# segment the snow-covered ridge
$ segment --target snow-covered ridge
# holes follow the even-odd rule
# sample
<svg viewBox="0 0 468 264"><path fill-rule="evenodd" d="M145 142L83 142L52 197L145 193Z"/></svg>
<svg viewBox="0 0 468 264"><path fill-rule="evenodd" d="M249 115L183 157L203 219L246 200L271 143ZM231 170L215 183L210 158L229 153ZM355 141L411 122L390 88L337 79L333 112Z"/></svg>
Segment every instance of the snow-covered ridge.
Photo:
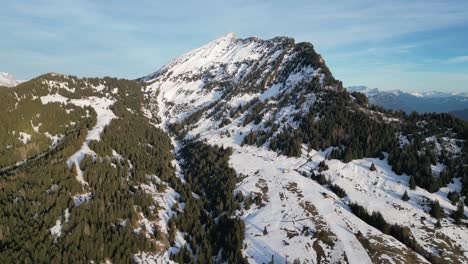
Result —
<svg viewBox="0 0 468 264"><path fill-rule="evenodd" d="M193 50L173 60L163 67L158 71L143 78L144 81L149 81L166 71L170 71L171 75L178 75L190 72L198 72L216 63L234 63L243 61L249 59L258 59L260 54L257 49L259 43L255 41L256 39L252 38L251 41L244 41L240 39L236 39L236 33L229 33L199 48Z"/></svg>
<svg viewBox="0 0 468 264"><path fill-rule="evenodd" d="M173 79L183 77L187 80L202 75L211 75L219 81L223 80L226 75L233 78L234 81L240 81L247 74L256 68L249 64L253 62L258 62L259 66L272 61L284 51L290 47L285 47L292 39L280 37L265 41L257 38L239 39L235 37L235 33L230 33L199 48L193 50L173 60L156 72L141 79L148 82L160 79L163 77Z"/></svg>
<svg viewBox="0 0 468 264"><path fill-rule="evenodd" d="M227 107L232 108L247 103L246 99L251 100L257 98L265 101L291 91L299 83L315 80L321 86L325 86L325 77L333 78L324 69L326 67L322 58L313 49L312 45L300 43L296 44L293 39L285 37L278 37L268 40L253 38L240 39L235 37L235 33L230 33L201 47L187 53L175 59L154 73L140 79L148 84L145 92L150 101L149 107L153 113L157 112L159 117L172 123L180 121L195 111L212 103L221 102Z"/></svg>
<svg viewBox="0 0 468 264"><path fill-rule="evenodd" d="M0 86L13 87L25 81L22 80L17 80L12 74L4 72L0 72Z"/></svg>

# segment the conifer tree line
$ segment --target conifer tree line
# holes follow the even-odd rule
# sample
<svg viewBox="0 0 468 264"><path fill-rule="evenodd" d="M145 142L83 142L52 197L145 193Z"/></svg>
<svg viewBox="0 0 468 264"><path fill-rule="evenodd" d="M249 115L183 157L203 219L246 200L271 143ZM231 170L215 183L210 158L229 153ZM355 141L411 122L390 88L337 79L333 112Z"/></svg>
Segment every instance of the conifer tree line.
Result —
<svg viewBox="0 0 468 264"><path fill-rule="evenodd" d="M48 150L52 142L48 137L42 133L47 132L53 135L64 135L75 129L71 124L81 121L86 112L90 108L85 109L70 105L65 108L57 103L52 103L44 105L40 102L29 97L17 99L18 93L12 89L0 89L0 111L5 114L0 115L0 146L0 167L10 166L25 159L29 159L42 153ZM20 132L28 134L32 137L25 143L20 140ZM38 127L38 132L35 131L34 127Z"/></svg>
<svg viewBox="0 0 468 264"><path fill-rule="evenodd" d="M383 233L389 235L393 237L417 253L422 255L428 260L433 263L438 263L442 260L439 257L427 251L417 243L410 230L410 228L396 224L391 224L387 223L380 212L368 212L365 208L360 205L352 202L348 204L351 210L355 215L368 224L378 229Z"/></svg>
<svg viewBox="0 0 468 264"><path fill-rule="evenodd" d="M139 83L109 78L101 79L78 79L74 77L46 75L18 88L17 93L45 95L51 92L72 98L80 98L84 96L102 96L113 91L107 87L118 88L117 94L111 95L116 102L110 108L116 116L100 135L100 139L89 142L90 149L96 153L95 157L86 155L78 165L87 184L82 186L76 179L76 168L67 166L66 160L80 148L88 132L96 123L96 114L91 107L81 108L66 104L53 103L43 106L45 110L33 122L34 126L44 122L42 118L50 118L69 125L60 130L49 130L48 126L40 127L40 132L59 132L63 137L56 147L49 149L50 142L44 140L43 156L19 166L3 171L1 176L0 205L3 214L0 218L0 261L7 264L16 261L37 263L46 262L103 262L108 259L115 263L128 263L137 252L153 252L161 250L156 241L175 246L175 238L179 230L184 232L188 243L170 258L180 263L213 263L220 252L223 260L233 263L247 263L241 252L245 226L243 222L233 214L243 200L242 195L234 196L234 189L238 180L235 171L227 165L232 149L212 146L199 142L186 142L180 154L185 161L183 169L188 181L184 184L175 175L171 141L165 132L151 125L141 111L144 100ZM165 190L165 182L180 194L179 203L184 204L184 209L174 207L175 214L168 222L169 232L167 238L156 226L153 234L138 224L142 216L152 221L157 220L159 207L139 185L154 183L160 192ZM30 116L35 115L42 105L37 99L31 98L31 106L25 105L20 111ZM43 83L48 80L65 82L75 93L59 88L49 88ZM77 205L73 197L90 192L90 198ZM61 224L60 235L52 235L51 230L57 223ZM106 84L103 93L98 93L89 87ZM148 175L156 175L163 182L156 182ZM188 124L200 118L195 114ZM56 111L60 114L55 118L52 111ZM6 103L5 107L15 107ZM39 142L38 134L34 141ZM194 193L199 193L196 199Z"/></svg>
<svg viewBox="0 0 468 264"><path fill-rule="evenodd" d="M44 150L43 155L24 164L2 172L0 176L0 209L3 213L0 217L0 263L61 263L104 262L108 259L115 263L130 263L133 255L139 252L157 251L156 240L165 242L157 228L153 234L148 234L139 224L142 215L150 220L156 220L158 216L157 211L159 207L148 194L141 189L140 185L152 180L146 175L155 175L166 181L175 177L173 167L171 163L173 159L171 142L167 134L151 125L141 112L143 101L140 85L136 82L106 78L91 80L97 84L105 82L118 90L112 110L117 117L104 130L99 141L92 141L89 145L98 157L85 156L79 165L88 184L83 186L76 178L76 168L67 166L67 159L81 147L89 129L96 124L96 114L92 108L81 108L68 105L50 104L44 106L45 111L41 112L41 117L52 119L48 122L54 124L55 120L70 125L59 131L63 136L58 145L49 149L49 144ZM41 95L44 80L62 78L70 81L70 85L84 85L81 78L46 76L26 83L14 91L18 93L37 92ZM77 205L74 196L90 193L91 199ZM42 108L26 107L21 109L25 115L33 116ZM80 90L72 96L99 95L91 89L84 89ZM59 222L61 226L60 235L53 235L51 229ZM34 126L46 122L32 118ZM39 128L41 132L51 131L45 125ZM40 107L35 100L31 100L30 105ZM117 152L122 157L113 157L113 151ZM69 114L65 114L65 109L73 109ZM49 112L55 110L60 114L54 115ZM56 90L61 94L68 91Z"/></svg>
<svg viewBox="0 0 468 264"><path fill-rule="evenodd" d="M171 258L180 263L213 263L213 259L221 252L222 259L231 263L247 263L241 252L243 243L245 228L243 221L234 215L235 210L240 209L239 200L234 197L234 190L238 180L236 173L233 169L229 167L228 160L232 152L230 148L211 146L199 141L183 142L184 146L180 152L180 157L184 162L182 166L184 176L187 183L183 184L177 181L174 189L181 194L181 200L185 202L185 208L183 212L171 218L169 226L171 227L170 238L174 240L177 229L186 233L185 239L188 242L186 246ZM197 193L197 198L194 198L193 193Z"/></svg>

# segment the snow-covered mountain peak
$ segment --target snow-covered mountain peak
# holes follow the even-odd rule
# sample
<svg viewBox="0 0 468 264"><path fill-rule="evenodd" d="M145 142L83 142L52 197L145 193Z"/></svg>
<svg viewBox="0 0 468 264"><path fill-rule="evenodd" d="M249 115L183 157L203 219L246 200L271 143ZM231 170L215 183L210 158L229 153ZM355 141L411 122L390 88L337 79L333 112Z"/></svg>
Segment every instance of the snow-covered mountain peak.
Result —
<svg viewBox="0 0 468 264"><path fill-rule="evenodd" d="M364 94L368 97L371 104L382 106L389 109L402 110L409 112L413 111L424 112L450 112L450 111L466 109L468 106L468 93L460 92L445 92L437 91L415 92L407 92L395 89L393 90L380 90L377 88L369 88L365 86L352 86L346 88L350 92L360 92Z"/></svg>
<svg viewBox="0 0 468 264"><path fill-rule="evenodd" d="M378 95L382 93L387 94L391 94L397 96L411 96L423 98L445 98L457 96L458 97L468 97L468 93L464 92L451 92L433 91L415 92L417 91L412 92L410 91L406 92L398 89L386 90L380 90L377 88L370 88L366 86L350 86L346 88L350 92L360 92L365 94L370 97Z"/></svg>
<svg viewBox="0 0 468 264"><path fill-rule="evenodd" d="M246 196L256 195L258 203L252 208L239 212L238 216L245 221L244 252L251 263L288 262L283 256L309 263L381 263L390 258L402 263L427 263L426 259L438 246L433 239L435 221L421 221L427 218L428 201L440 200L448 210L454 210L454 206L440 195L408 188L410 177L396 175L389 163L389 156L377 149L381 153L377 159L371 151L365 154L367 146L390 145L395 143L410 144L411 136L396 133L403 122L407 122L404 117L369 108L361 96L350 96L333 77L321 56L315 52L311 43L296 43L292 38L278 37L268 40L253 38L240 39L229 34L177 58L158 71L140 80L145 82L145 113L152 121L171 134L180 147L189 139L196 139L210 145L229 146L233 150L229 163L236 172L244 177L236 188ZM403 225L413 241L418 241L426 251L413 251L415 247L405 241L386 234L363 222L348 206L350 201L362 204L371 212L378 212L392 224ZM447 224L445 240L455 245L464 245L468 235L454 236L461 229ZM439 176L441 165L436 163L426 167ZM357 87L356 91L379 94L380 90ZM460 257L449 247L446 254L454 259ZM405 94L401 91L386 92L394 98ZM333 193L334 183L344 192L337 196ZM456 144L446 143L455 153L460 152ZM411 197L411 202L403 201L401 197L407 192ZM454 184L443 191L447 193L461 185ZM178 161L183 166L186 159L181 155ZM369 254L369 249L374 252L386 252L381 255ZM395 145L395 153L402 151ZM363 157L357 161L355 155Z"/></svg>
<svg viewBox="0 0 468 264"><path fill-rule="evenodd" d="M0 86L13 87L24 81L16 80L15 78L12 74L5 72L0 72Z"/></svg>
<svg viewBox="0 0 468 264"><path fill-rule="evenodd" d="M223 36L185 54L175 59L166 65L160 70L144 78L145 82L156 78L162 74L175 76L183 74L198 74L202 73L210 68L218 67L222 64L233 64L248 61L258 60L270 50L279 45L292 39L282 38L277 38L270 40L264 41L257 38L237 39L235 33L230 33Z"/></svg>
<svg viewBox="0 0 468 264"><path fill-rule="evenodd" d="M300 82L316 82L313 87L334 87L341 86L334 79L321 56L314 51L313 46L309 43L295 43L294 39L286 37L280 37L264 40L254 37L242 39L236 38L233 32L206 44L177 58L164 66L158 71L141 79L149 84L147 88L147 94L151 100L160 100L152 104L167 107L158 115L168 120L179 121L191 113L209 104L222 101L228 107L236 107L256 98L263 101L269 98L275 97L282 93L290 92ZM299 97L302 92L295 93L292 97ZM309 93L306 98L313 96Z"/></svg>
<svg viewBox="0 0 468 264"><path fill-rule="evenodd" d="M230 32L225 35L213 41L214 42L231 41L236 39L236 33L234 32Z"/></svg>

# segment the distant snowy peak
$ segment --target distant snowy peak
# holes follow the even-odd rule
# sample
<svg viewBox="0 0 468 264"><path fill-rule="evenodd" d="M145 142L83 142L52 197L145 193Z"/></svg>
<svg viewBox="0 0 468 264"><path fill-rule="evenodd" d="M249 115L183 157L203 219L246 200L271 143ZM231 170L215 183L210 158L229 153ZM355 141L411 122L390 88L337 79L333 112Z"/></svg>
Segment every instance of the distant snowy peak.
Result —
<svg viewBox="0 0 468 264"><path fill-rule="evenodd" d="M364 94L368 96L372 96L378 94L379 92L380 91L376 88L370 88L366 86L351 86L346 89L350 92L359 92Z"/></svg>
<svg viewBox="0 0 468 264"><path fill-rule="evenodd" d="M391 90L380 90L377 88L370 88L366 86L351 86L346 88L350 92L360 92L366 94L369 98L381 94L392 94L398 96L403 96L401 95L409 96L430 98L434 98L455 97L453 96L460 97L468 97L468 93L464 92L450 92L452 93L446 92L435 91L421 92L405 92L397 89Z"/></svg>
<svg viewBox="0 0 468 264"><path fill-rule="evenodd" d="M408 94L418 97L433 98L438 98L457 97L468 97L468 93L462 92L450 92L452 93L447 92L433 91L430 91L426 92L409 92Z"/></svg>
<svg viewBox="0 0 468 264"><path fill-rule="evenodd" d="M366 94L371 104L378 105L388 109L401 110L409 112L413 111L422 112L447 112L465 109L468 108L468 93L464 92L451 92L453 93L436 91L422 92L406 92L399 90L385 90L381 91L376 88L369 88L365 86L353 86L346 89L350 92L360 92Z"/></svg>
<svg viewBox="0 0 468 264"><path fill-rule="evenodd" d="M455 96L464 97L468 97L468 93L464 92L455 92L449 93L445 92L433 91L428 91L430 92L416 93L412 93L413 95L417 94L423 97L441 98L446 97L451 97Z"/></svg>
<svg viewBox="0 0 468 264"><path fill-rule="evenodd" d="M4 72L0 72L0 86L13 87L24 81L16 80L14 76L12 74Z"/></svg>

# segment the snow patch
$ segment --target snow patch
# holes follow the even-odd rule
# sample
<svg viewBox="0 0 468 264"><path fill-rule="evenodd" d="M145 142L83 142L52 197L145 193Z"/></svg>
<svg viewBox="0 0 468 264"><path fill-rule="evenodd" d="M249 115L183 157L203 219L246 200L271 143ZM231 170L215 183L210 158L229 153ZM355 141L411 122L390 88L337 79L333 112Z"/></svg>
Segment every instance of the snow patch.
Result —
<svg viewBox="0 0 468 264"><path fill-rule="evenodd" d="M23 132L19 132L19 137L18 139L24 143L22 144L27 144L31 139L31 135L27 133Z"/></svg>
<svg viewBox="0 0 468 264"><path fill-rule="evenodd" d="M60 218L56 220L56 224L51 228L50 227L50 231L52 235L55 239L61 236L62 226L61 220Z"/></svg>
<svg viewBox="0 0 468 264"><path fill-rule="evenodd" d="M89 191L88 193L78 194L72 197L74 202L74 204L77 208L79 206L84 202L86 202L92 200L92 195Z"/></svg>

